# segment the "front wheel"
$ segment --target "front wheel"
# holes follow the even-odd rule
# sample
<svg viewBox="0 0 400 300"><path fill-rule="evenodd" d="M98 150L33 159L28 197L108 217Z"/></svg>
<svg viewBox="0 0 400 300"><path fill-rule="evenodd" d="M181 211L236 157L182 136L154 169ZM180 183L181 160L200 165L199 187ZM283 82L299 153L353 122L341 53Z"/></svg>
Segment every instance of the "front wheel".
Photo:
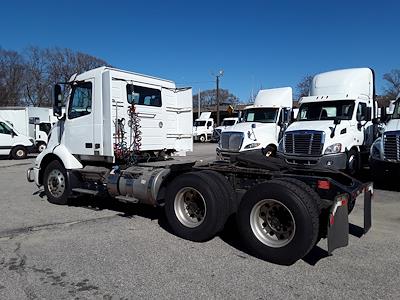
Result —
<svg viewBox="0 0 400 300"><path fill-rule="evenodd" d="M47 196L49 202L55 204L64 205L68 203L69 189L66 170L62 164L58 161L53 161L49 163L45 170L43 180L44 189Z"/></svg>
<svg viewBox="0 0 400 300"><path fill-rule="evenodd" d="M254 254L258 257L274 263L285 265L289 265L304 257L312 248L316 244L319 232L319 211L318 206L314 199L296 185L288 181L280 180L273 180L269 182L260 184L252 188L244 195L239 207L237 215L237 220L239 232L245 246Z"/></svg>
<svg viewBox="0 0 400 300"><path fill-rule="evenodd" d="M350 175L354 176L358 171L359 169L359 162L358 151L351 149L347 154L346 172Z"/></svg>
<svg viewBox="0 0 400 300"><path fill-rule="evenodd" d="M206 141L206 137L203 135L202 134L199 138L199 140L202 144L203 143Z"/></svg>
<svg viewBox="0 0 400 300"><path fill-rule="evenodd" d="M39 153L43 152L46 148L46 144L44 143L39 143L37 146L38 151Z"/></svg>

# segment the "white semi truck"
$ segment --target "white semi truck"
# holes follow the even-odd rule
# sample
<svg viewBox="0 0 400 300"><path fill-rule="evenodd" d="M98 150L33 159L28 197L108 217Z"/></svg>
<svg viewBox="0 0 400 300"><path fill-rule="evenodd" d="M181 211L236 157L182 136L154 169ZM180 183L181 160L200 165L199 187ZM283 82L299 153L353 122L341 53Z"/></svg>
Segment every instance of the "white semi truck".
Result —
<svg viewBox="0 0 400 300"><path fill-rule="evenodd" d="M193 124L193 132L192 130L194 142L195 141L205 142L210 140L212 136L214 127L214 119L209 116L211 116L211 112L202 112L199 118L196 119Z"/></svg>
<svg viewBox="0 0 400 300"><path fill-rule="evenodd" d="M400 175L400 94L395 102L393 110L389 120L385 127L382 136L376 139L371 148L370 157L371 172L375 180L373 181L384 181L389 175L391 177Z"/></svg>
<svg viewBox="0 0 400 300"><path fill-rule="evenodd" d="M50 121L50 112L49 108L39 107L0 107L0 117L8 121L13 127L17 131L21 134L28 136L33 139L37 150L40 152L44 150L46 147L49 133L52 125Z"/></svg>
<svg viewBox="0 0 400 300"><path fill-rule="evenodd" d="M346 171L350 174L356 173L359 168L368 161L370 147L375 139L376 133L376 126L371 120L377 116L377 106L375 101L374 74L370 68L356 68L339 70L318 74L313 78L309 96L301 98L297 120L287 128L278 148L278 155L290 164L312 166L327 167Z"/></svg>
<svg viewBox="0 0 400 300"><path fill-rule="evenodd" d="M240 235L251 253L269 261L281 264L292 264L307 254L320 238L327 238L329 253L348 244L348 201L354 201L357 195L364 193L365 233L371 226L371 186L353 179L342 173L329 170L313 170L291 169L281 160L266 157L259 153L237 157L236 163L218 162L207 164L170 159L175 151L183 153L192 150L192 89L178 89L173 82L152 77L106 67L102 67L80 74L68 83L71 88L66 114L61 116L61 87L57 84L54 89L54 112L59 118L57 125L53 127L47 148L36 158L35 165L27 171L27 180L43 186L49 202L57 204L67 204L70 198L85 195L111 197L120 201L164 207L167 220L174 233L183 238L195 241L203 241L213 238L224 226L229 216L236 215Z"/></svg>
<svg viewBox="0 0 400 300"><path fill-rule="evenodd" d="M243 122L237 124L233 126L228 130L224 130L221 134L220 140L217 149L217 156L221 159L229 159L232 155L236 155L244 151L258 150L264 148L267 156L275 153L280 139L289 122L292 108L292 88L288 87L282 87L284 88L267 89L259 91L253 105L248 106L244 109L243 116Z"/></svg>
<svg viewBox="0 0 400 300"><path fill-rule="evenodd" d="M239 123L239 117L227 117L226 119L225 117L220 126L214 128L211 140L213 142L219 142L220 138L222 132L226 130L230 130L232 127L238 123Z"/></svg>

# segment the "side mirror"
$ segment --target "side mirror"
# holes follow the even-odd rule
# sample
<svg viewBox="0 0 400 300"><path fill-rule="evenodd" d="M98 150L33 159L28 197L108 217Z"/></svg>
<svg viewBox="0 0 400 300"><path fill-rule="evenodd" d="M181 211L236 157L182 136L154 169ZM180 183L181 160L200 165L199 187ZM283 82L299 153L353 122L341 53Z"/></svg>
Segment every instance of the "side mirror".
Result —
<svg viewBox="0 0 400 300"><path fill-rule="evenodd" d="M372 121L373 124L375 125L380 123L381 122L380 118L373 118Z"/></svg>
<svg viewBox="0 0 400 300"><path fill-rule="evenodd" d="M337 125L339 125L341 123L341 119L337 118L334 119L334 124Z"/></svg>
<svg viewBox="0 0 400 300"><path fill-rule="evenodd" d="M366 111L365 117L365 121L371 121L372 117L372 108L370 107L368 107Z"/></svg>
<svg viewBox="0 0 400 300"><path fill-rule="evenodd" d="M58 84L56 84L53 89L53 115L57 117L61 117L62 113L62 90L60 85Z"/></svg>
<svg viewBox="0 0 400 300"><path fill-rule="evenodd" d="M251 126L251 128L254 128L252 129L256 128L256 124L253 123Z"/></svg>
<svg viewBox="0 0 400 300"><path fill-rule="evenodd" d="M132 84L127 84L126 88L127 92L127 101L129 104L138 103L140 95L139 93L135 93L134 90L134 85Z"/></svg>
<svg viewBox="0 0 400 300"><path fill-rule="evenodd" d="M16 135L17 134L13 131L15 130L11 130L11 136L13 139Z"/></svg>

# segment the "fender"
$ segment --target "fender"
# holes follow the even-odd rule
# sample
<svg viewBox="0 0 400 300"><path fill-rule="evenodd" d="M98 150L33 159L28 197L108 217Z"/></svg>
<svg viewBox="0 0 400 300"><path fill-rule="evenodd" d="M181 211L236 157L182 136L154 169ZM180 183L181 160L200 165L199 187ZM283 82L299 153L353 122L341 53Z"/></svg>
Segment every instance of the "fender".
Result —
<svg viewBox="0 0 400 300"><path fill-rule="evenodd" d="M77 158L71 154L67 148L63 145L61 144L53 148L52 153L58 157L64 165L64 166L67 170L70 169L81 169L84 167L83 166Z"/></svg>

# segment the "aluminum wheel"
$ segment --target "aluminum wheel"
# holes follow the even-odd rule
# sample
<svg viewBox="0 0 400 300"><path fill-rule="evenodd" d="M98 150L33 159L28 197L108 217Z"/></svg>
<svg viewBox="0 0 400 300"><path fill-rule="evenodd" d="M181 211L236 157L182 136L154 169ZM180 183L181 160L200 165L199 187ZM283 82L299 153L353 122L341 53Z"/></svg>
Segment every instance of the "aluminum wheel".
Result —
<svg viewBox="0 0 400 300"><path fill-rule="evenodd" d="M16 155L19 157L24 157L25 153L25 151L21 149L20 149L16 151Z"/></svg>
<svg viewBox="0 0 400 300"><path fill-rule="evenodd" d="M174 206L175 213L179 221L185 226L190 228L194 228L200 225L204 221L206 214L206 204L204 199L200 192L193 188L189 187L186 187L179 190L175 197Z"/></svg>
<svg viewBox="0 0 400 300"><path fill-rule="evenodd" d="M47 179L47 183L48 189L52 196L56 197L57 198L62 196L65 190L65 178L63 174L60 170L56 169L53 169L50 173Z"/></svg>
<svg viewBox="0 0 400 300"><path fill-rule="evenodd" d="M38 147L38 149L39 153L43 152L46 148L46 145L44 144L40 144Z"/></svg>
<svg viewBox="0 0 400 300"><path fill-rule="evenodd" d="M252 208L250 216L250 223L252 231L259 241L270 247L279 248L288 244L293 238L295 234L295 221L293 216L289 209L282 203L273 199L265 199L260 201Z"/></svg>

